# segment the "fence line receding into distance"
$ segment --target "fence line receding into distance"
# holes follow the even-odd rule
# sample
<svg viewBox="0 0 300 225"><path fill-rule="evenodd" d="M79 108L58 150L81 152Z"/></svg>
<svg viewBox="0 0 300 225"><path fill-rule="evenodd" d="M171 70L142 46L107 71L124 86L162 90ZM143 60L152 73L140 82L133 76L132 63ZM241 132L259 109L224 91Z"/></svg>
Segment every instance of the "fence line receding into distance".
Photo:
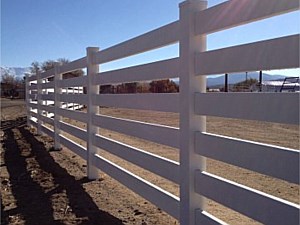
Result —
<svg viewBox="0 0 300 225"><path fill-rule="evenodd" d="M85 57L36 75L26 76L28 125L37 127L39 133L45 133L55 139L55 147L65 146L88 162L88 178L98 178L100 170L106 173L180 221L182 225L207 224L226 224L219 219L205 211L206 197L264 224L299 224L299 205L275 197L215 175L206 171L206 157L214 159L290 182L299 184L299 151L282 147L208 133L206 131L206 116L213 116L299 125L299 93L206 93L206 75L275 69L299 68L299 35L293 35L210 51L206 51L206 35L223 30L293 11L299 10L299 0L245 0L241 1L231 0L207 9L207 1L188 0L180 4L180 19L174 22L104 50L96 48L87 48L87 53ZM99 94L99 85L171 78L180 78L180 92L171 94ZM100 106L180 113L180 127L178 128L101 115ZM108 62L169 45L179 42L179 57L127 68L104 72L99 71L99 65ZM180 155L179 163L97 134L100 127L108 129L179 149ZM97 153L98 147L173 182L180 186L180 198L115 164ZM87 75L68 79L62 79L62 74L87 67ZM86 129L82 129L62 121L62 116L88 124ZM87 142L87 148L83 147L63 135L62 130ZM83 105L87 105L87 112L75 111ZM49 128L46 124L52 125L53 129ZM54 77L53 81L47 80Z"/></svg>

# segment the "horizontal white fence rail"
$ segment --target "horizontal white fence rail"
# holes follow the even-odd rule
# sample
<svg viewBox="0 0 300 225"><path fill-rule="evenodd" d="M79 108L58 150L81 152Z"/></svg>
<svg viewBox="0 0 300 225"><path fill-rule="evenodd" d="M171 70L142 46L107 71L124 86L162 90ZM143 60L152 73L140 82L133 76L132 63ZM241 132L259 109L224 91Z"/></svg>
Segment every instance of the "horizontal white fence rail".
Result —
<svg viewBox="0 0 300 225"><path fill-rule="evenodd" d="M123 184L143 197L156 205L160 208L168 213L177 219L179 219L179 198L169 193L147 181L137 176L121 167L98 155L95 155L95 163L99 169L106 173Z"/></svg>
<svg viewBox="0 0 300 225"><path fill-rule="evenodd" d="M60 80L58 84L58 88L71 87L78 87L83 86L83 87L87 86L87 76L79 76L81 77L76 77L68 79L62 80Z"/></svg>
<svg viewBox="0 0 300 225"><path fill-rule="evenodd" d="M171 44L178 42L179 38L179 22L177 21L172 23L171 23L155 30L119 44L104 50L98 52L95 56L93 62L95 64L101 64L115 60L147 51L165 46Z"/></svg>
<svg viewBox="0 0 300 225"><path fill-rule="evenodd" d="M49 81L51 82L43 83L41 84L41 88L44 89L54 88L54 82L53 81ZM37 90L37 87L36 88Z"/></svg>
<svg viewBox="0 0 300 225"><path fill-rule="evenodd" d="M52 126L54 126L54 120L51 118L47 116L42 116L40 117L41 121L42 121Z"/></svg>
<svg viewBox="0 0 300 225"><path fill-rule="evenodd" d="M274 16L294 11L299 9L299 2L296 0L287 0L283 1L271 0L243 0L242 4L237 2L240 0L231 0L205 10L196 13L196 20L195 31L197 35L203 34L207 34L227 29L241 25L253 22ZM235 13L233 17L231 13Z"/></svg>
<svg viewBox="0 0 300 225"><path fill-rule="evenodd" d="M73 135L74 136L85 141L87 140L87 134L86 130L82 129L72 125L62 122L60 122L59 126L61 130Z"/></svg>
<svg viewBox="0 0 300 225"><path fill-rule="evenodd" d="M62 74L65 73L74 71L80 69L85 68L87 65L86 61L86 57L82 57L84 58L78 59L76 60L58 67L58 73Z"/></svg>
<svg viewBox="0 0 300 225"><path fill-rule="evenodd" d="M74 120L80 121L86 123L87 121L87 114L83 112L75 111L64 109L60 109L62 108L58 109L58 113L60 116L67 117Z"/></svg>
<svg viewBox="0 0 300 225"><path fill-rule="evenodd" d="M195 139L195 149L198 154L234 165L238 166L284 180L299 184L299 151L291 149L250 141L214 134L197 132ZM259 159L266 159L273 163L268 163L264 160L257 160Z"/></svg>
<svg viewBox="0 0 300 225"><path fill-rule="evenodd" d="M47 127L43 125L40 126L41 132L42 132L46 134L52 138L54 138L54 134L53 130L52 130Z"/></svg>
<svg viewBox="0 0 300 225"><path fill-rule="evenodd" d="M140 166L150 171L159 175L176 183L179 183L179 167L178 163L148 152L142 150L105 137L99 136L94 136L94 144L100 148L105 150L109 152L130 162Z"/></svg>
<svg viewBox="0 0 300 225"><path fill-rule="evenodd" d="M96 84L101 84L101 85L117 83L122 83L138 81L156 80L170 78L174 78L179 77L179 61L178 57L173 59L170 59L152 63L136 66L131 67L117 70L110 71L97 74L97 76L93 77L93 83Z"/></svg>
<svg viewBox="0 0 300 225"><path fill-rule="evenodd" d="M59 97L61 102L69 102L81 104L83 105L87 103L88 98L87 95L83 94L61 94Z"/></svg>
<svg viewBox="0 0 300 225"><path fill-rule="evenodd" d="M40 105L40 109L51 113L54 113L55 109L53 106L44 105Z"/></svg>
<svg viewBox="0 0 300 225"><path fill-rule="evenodd" d="M196 114L203 115L215 116L232 118L250 120L254 120L280 123L295 124L299 124L299 93L195 93L195 110ZM204 104L207 107L203 107Z"/></svg>
<svg viewBox="0 0 300 225"><path fill-rule="evenodd" d="M54 101L54 93L48 93L46 94L42 94L40 95L42 100L50 100Z"/></svg>
<svg viewBox="0 0 300 225"><path fill-rule="evenodd" d="M154 124L125 119L122 119L108 116L100 115L93 115L93 123L98 126L102 128L108 129L114 131L147 140L161 144L176 148L179 148L179 129L177 128L156 124Z"/></svg>
<svg viewBox="0 0 300 225"><path fill-rule="evenodd" d="M168 112L179 112L179 95L176 93L172 93L164 94L157 93L153 94L122 94L114 95L116 94L94 95L92 97L94 105L109 107L115 107L131 109L146 110L150 110Z"/></svg>
<svg viewBox="0 0 300 225"><path fill-rule="evenodd" d="M264 224L286 224L288 220L290 224L298 224L299 220L299 205L283 200L245 186L208 173L206 172L196 171L195 176L195 186L196 192L237 211L242 213Z"/></svg>
<svg viewBox="0 0 300 225"><path fill-rule="evenodd" d="M85 148L73 141L61 135L60 138L60 143L71 150L82 158L86 160L87 158L87 152L86 148Z"/></svg>
<svg viewBox="0 0 300 225"><path fill-rule="evenodd" d="M54 76L54 68L51 69L40 74L40 79L44 79L49 78Z"/></svg>
<svg viewBox="0 0 300 225"><path fill-rule="evenodd" d="M196 55L196 75L202 75L232 73L248 71L271 70L285 68L299 68L299 35L293 35L291 36L285 37L237 46L200 53ZM213 61L219 62L216 64L209 63Z"/></svg>
<svg viewBox="0 0 300 225"><path fill-rule="evenodd" d="M202 210L199 209L195 210L195 214L196 218L195 217L196 223L196 225L203 225L201 224L210 225L228 225L228 224L212 215L205 211L200 211Z"/></svg>
<svg viewBox="0 0 300 225"><path fill-rule="evenodd" d="M96 48L87 48L87 55L79 59L64 65L57 65L52 69L26 78L26 90L28 125L36 127L39 134L44 133L55 139L55 147L64 146L87 161L87 176L92 179L99 177L99 170L107 174L169 214L178 220L183 225L218 225L227 223L206 211L206 199L210 199L235 211L263 224L299 224L299 205L273 196L213 174L206 172L206 158L212 159L294 184L299 184L299 149L293 149L226 136L206 132L206 116L210 116L277 123L299 126L299 93L206 93L206 75L277 69L299 68L299 34L208 51L206 49L206 35L212 33L297 10L299 10L299 0L231 0L207 9L207 1L188 0L180 4L180 13L179 20L124 42L100 51ZM100 94L100 86L145 81L179 78L180 84L180 93L173 93ZM166 46L179 42L179 57L105 72L99 71L99 65L123 58ZM101 107L107 107L175 113L179 113L180 123L179 128L101 114ZM179 162L161 156L101 135L103 129L174 148L179 149L180 158ZM180 198L174 195L104 157L99 149L109 153L173 183L180 187ZM86 68L87 75L63 80L63 74ZM69 121L76 121L77 127Z"/></svg>

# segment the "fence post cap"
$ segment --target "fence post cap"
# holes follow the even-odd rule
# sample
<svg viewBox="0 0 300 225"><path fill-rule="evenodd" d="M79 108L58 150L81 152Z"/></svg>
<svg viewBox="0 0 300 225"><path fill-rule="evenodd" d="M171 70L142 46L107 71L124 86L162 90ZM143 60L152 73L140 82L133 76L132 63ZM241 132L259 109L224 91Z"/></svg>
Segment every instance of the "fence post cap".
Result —
<svg viewBox="0 0 300 225"><path fill-rule="evenodd" d="M86 50L89 51L98 51L99 49L99 47L87 47Z"/></svg>
<svg viewBox="0 0 300 225"><path fill-rule="evenodd" d="M207 5L207 2L209 1L205 0L188 0L181 2L179 5L179 7L183 7L189 4L197 3L201 3Z"/></svg>

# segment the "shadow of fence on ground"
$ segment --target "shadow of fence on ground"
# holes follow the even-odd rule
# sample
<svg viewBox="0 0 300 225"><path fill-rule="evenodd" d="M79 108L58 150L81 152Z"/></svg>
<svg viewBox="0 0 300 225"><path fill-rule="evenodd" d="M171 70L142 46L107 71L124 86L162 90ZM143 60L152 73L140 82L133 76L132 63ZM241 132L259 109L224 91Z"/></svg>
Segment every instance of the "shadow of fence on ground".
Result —
<svg viewBox="0 0 300 225"><path fill-rule="evenodd" d="M100 210L93 200L82 186L82 181L77 179L71 175L55 161L42 143L26 128L24 119L24 122L12 127L8 125L4 132L5 138L3 142L5 164L9 173L12 192L16 200L17 208L10 210L4 210L2 217L3 224L7 223L9 216L20 214L26 222L25 224L64 224L62 220L55 219L52 198L57 193L65 192L68 206L75 216L74 222L86 225L93 224L103 224L112 225L123 224L122 221L114 217L108 213ZM31 170L28 168L27 161L33 158L38 166L40 171L51 174L53 179L54 188L47 192L43 188L40 184L32 178ZM19 132L20 136L16 138L21 139L25 142L21 147L16 139L15 132Z"/></svg>
<svg viewBox="0 0 300 225"><path fill-rule="evenodd" d="M21 129L24 125L24 123L16 123L16 121L6 121L6 126L4 130L4 135L3 148L5 152L4 155L4 159L10 179L9 180L13 196L16 200L16 208L3 212L2 217L3 224L8 224L9 217L12 219L19 214L26 223L24 224L63 224L54 220L52 205L48 195L47 197L42 188L38 183L34 181L31 175L31 171L27 167L26 157L31 157L29 149L21 148L26 146L19 146L18 141L19 138L16 138L14 131L17 128ZM18 220L16 217L14 220Z"/></svg>

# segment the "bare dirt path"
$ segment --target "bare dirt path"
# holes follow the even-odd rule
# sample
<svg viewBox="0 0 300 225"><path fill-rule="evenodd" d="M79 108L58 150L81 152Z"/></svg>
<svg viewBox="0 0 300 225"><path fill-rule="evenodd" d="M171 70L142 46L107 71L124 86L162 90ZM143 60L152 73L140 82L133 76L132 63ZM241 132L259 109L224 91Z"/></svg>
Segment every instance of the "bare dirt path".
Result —
<svg viewBox="0 0 300 225"><path fill-rule="evenodd" d="M71 160L67 162L73 171L77 176L73 176L62 166L67 159L62 153L50 152L42 142L20 123L17 127L5 130L5 139L3 143L3 148L5 151L3 158L5 163L1 165L6 167L9 179L4 178L2 182L4 191L10 191L15 201L8 204L4 201L5 207L8 206L3 214L3 220L18 224L24 220L25 224L75 224L81 222L85 224L123 224L120 220L101 210L98 207L87 193L82 184L89 181L85 179L84 171L81 166ZM43 141L49 141L45 137Z"/></svg>
<svg viewBox="0 0 300 225"><path fill-rule="evenodd" d="M65 224L82 224L86 225L93 224L109 225L126 224L176 224L177 221L135 194L127 190L121 185L107 176L100 180L91 181L86 178L86 163L74 154L64 148L62 151L52 151L53 142L50 138L36 134L26 126L26 118L24 117L25 107L23 103L17 104L4 99L2 103L1 114L1 174L0 178L1 182L1 224L24 224L28 225Z"/></svg>

